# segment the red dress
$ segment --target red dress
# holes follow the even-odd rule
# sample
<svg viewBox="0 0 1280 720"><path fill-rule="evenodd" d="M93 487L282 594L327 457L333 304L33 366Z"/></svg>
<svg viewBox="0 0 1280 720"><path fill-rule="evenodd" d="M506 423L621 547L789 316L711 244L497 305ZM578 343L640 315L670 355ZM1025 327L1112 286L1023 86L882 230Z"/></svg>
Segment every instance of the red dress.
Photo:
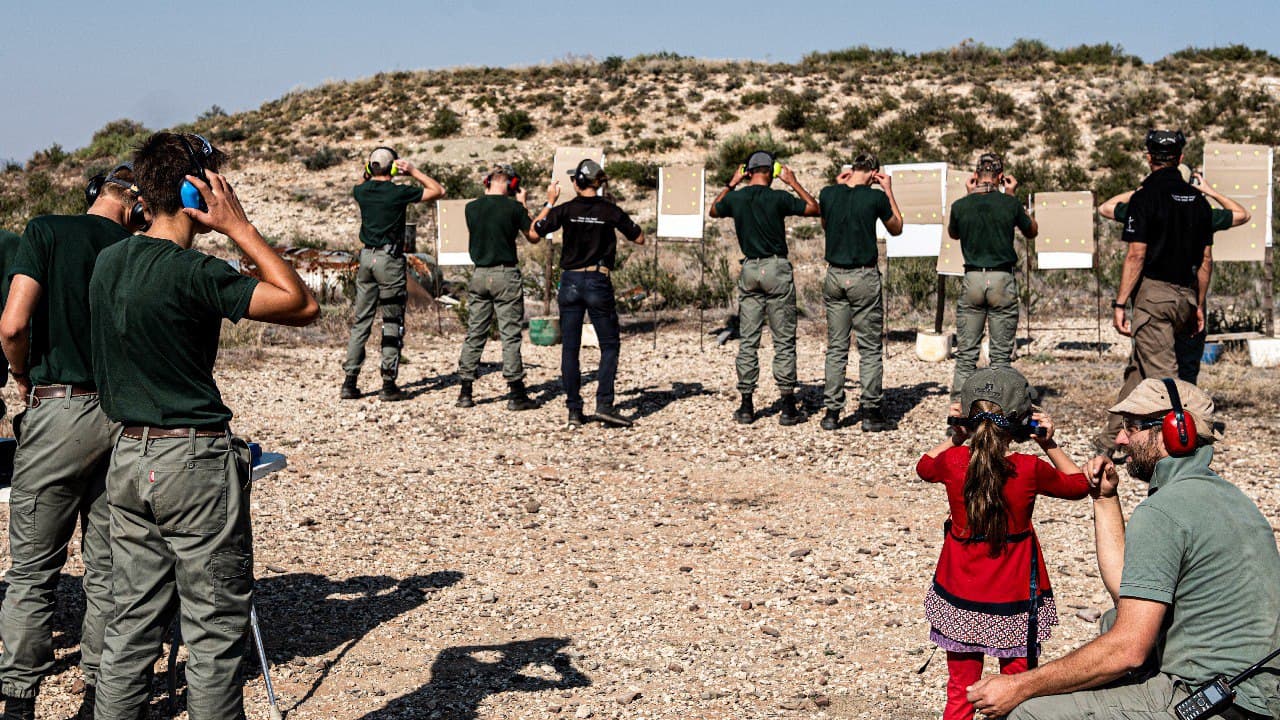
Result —
<svg viewBox="0 0 1280 720"><path fill-rule="evenodd" d="M925 600L927 619L931 622L931 639L946 650L957 652L980 652L997 657L1026 657L1030 566L1033 552L1038 566L1039 626L1038 643L1050 637L1050 627L1059 623L1045 563L1031 521L1037 494L1076 500L1088 494L1089 486L1083 473L1066 475L1038 457L1017 453L1007 456L1015 471L1003 487L1007 513L1008 539L1002 551L992 558L990 543L970 537L963 492L970 456L969 446L948 449L935 458L923 456L917 466L917 474L926 481L945 484L951 513L933 584Z"/></svg>

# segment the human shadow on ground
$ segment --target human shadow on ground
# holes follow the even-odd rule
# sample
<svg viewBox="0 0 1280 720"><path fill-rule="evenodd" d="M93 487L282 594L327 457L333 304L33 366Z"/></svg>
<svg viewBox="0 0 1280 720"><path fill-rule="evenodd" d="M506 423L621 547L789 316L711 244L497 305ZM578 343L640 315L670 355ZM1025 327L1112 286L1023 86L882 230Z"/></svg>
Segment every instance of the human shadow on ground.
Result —
<svg viewBox="0 0 1280 720"><path fill-rule="evenodd" d="M537 692L569 690L591 686L591 679L574 666L570 657L561 651L571 642L566 638L547 637L499 644L450 647L440 651L431 667L431 681L414 692L393 700L382 708L364 715L360 720L404 720L430 717L445 720L473 720L478 717L478 707L489 696L507 692Z"/></svg>
<svg viewBox="0 0 1280 720"><path fill-rule="evenodd" d="M655 414L675 402L700 396L714 395L715 393L706 389L701 382L673 382L669 390L658 389L655 385L625 390L619 394L621 401L616 403L615 407L633 420L637 420Z"/></svg>
<svg viewBox="0 0 1280 720"><path fill-rule="evenodd" d="M461 379L456 370L446 373L441 373L402 384L401 388L411 399L431 392L461 385ZM477 382L489 374L501 373L501 362L481 362L477 368ZM493 383L485 383L485 387L492 384L496 392L505 397L506 385L500 379ZM542 365L535 363L524 362L525 371L543 369ZM378 390L362 392L362 397L376 395Z"/></svg>

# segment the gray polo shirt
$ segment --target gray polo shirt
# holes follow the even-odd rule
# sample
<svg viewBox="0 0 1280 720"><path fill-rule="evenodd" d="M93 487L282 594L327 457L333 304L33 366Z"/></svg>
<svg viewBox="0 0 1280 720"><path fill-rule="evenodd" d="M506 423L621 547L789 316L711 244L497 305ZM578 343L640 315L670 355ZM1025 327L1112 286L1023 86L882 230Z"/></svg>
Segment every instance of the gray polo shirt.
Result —
<svg viewBox="0 0 1280 720"><path fill-rule="evenodd" d="M1155 601L1169 605L1159 649L1161 671L1196 687L1220 675L1231 677L1280 646L1280 556L1272 528L1257 506L1241 491L1209 469L1214 449L1206 445L1190 456L1161 459L1156 465L1148 497L1135 508L1125 534L1125 561L1119 596ZM1280 686L1276 674L1264 672L1238 686L1237 705L1268 716L1280 711Z"/></svg>

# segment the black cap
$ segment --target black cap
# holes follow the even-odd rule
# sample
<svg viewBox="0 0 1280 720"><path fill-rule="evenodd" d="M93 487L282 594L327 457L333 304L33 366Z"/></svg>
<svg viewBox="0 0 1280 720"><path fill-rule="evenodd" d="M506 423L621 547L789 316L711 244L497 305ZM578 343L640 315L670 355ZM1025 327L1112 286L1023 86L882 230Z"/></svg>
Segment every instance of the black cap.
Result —
<svg viewBox="0 0 1280 720"><path fill-rule="evenodd" d="M1186 145L1186 138L1180 130L1171 131L1167 130L1153 130L1148 131L1145 141L1146 149L1152 156L1161 157L1171 157L1181 155Z"/></svg>

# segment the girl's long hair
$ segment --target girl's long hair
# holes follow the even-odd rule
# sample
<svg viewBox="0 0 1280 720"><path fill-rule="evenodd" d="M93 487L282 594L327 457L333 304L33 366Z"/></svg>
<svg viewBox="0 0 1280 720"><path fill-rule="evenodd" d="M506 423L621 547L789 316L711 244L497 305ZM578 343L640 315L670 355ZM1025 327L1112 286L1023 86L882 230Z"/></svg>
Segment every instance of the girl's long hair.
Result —
<svg viewBox="0 0 1280 720"><path fill-rule="evenodd" d="M971 438L971 454L963 490L970 537L981 537L989 543L993 557L1002 553L1008 534L1007 507L1003 492L1006 482L1013 474L1013 466L1006 457L1013 436L990 420L985 419L979 422ZM1001 413L1000 407L991 401L975 401L970 415L980 412Z"/></svg>

